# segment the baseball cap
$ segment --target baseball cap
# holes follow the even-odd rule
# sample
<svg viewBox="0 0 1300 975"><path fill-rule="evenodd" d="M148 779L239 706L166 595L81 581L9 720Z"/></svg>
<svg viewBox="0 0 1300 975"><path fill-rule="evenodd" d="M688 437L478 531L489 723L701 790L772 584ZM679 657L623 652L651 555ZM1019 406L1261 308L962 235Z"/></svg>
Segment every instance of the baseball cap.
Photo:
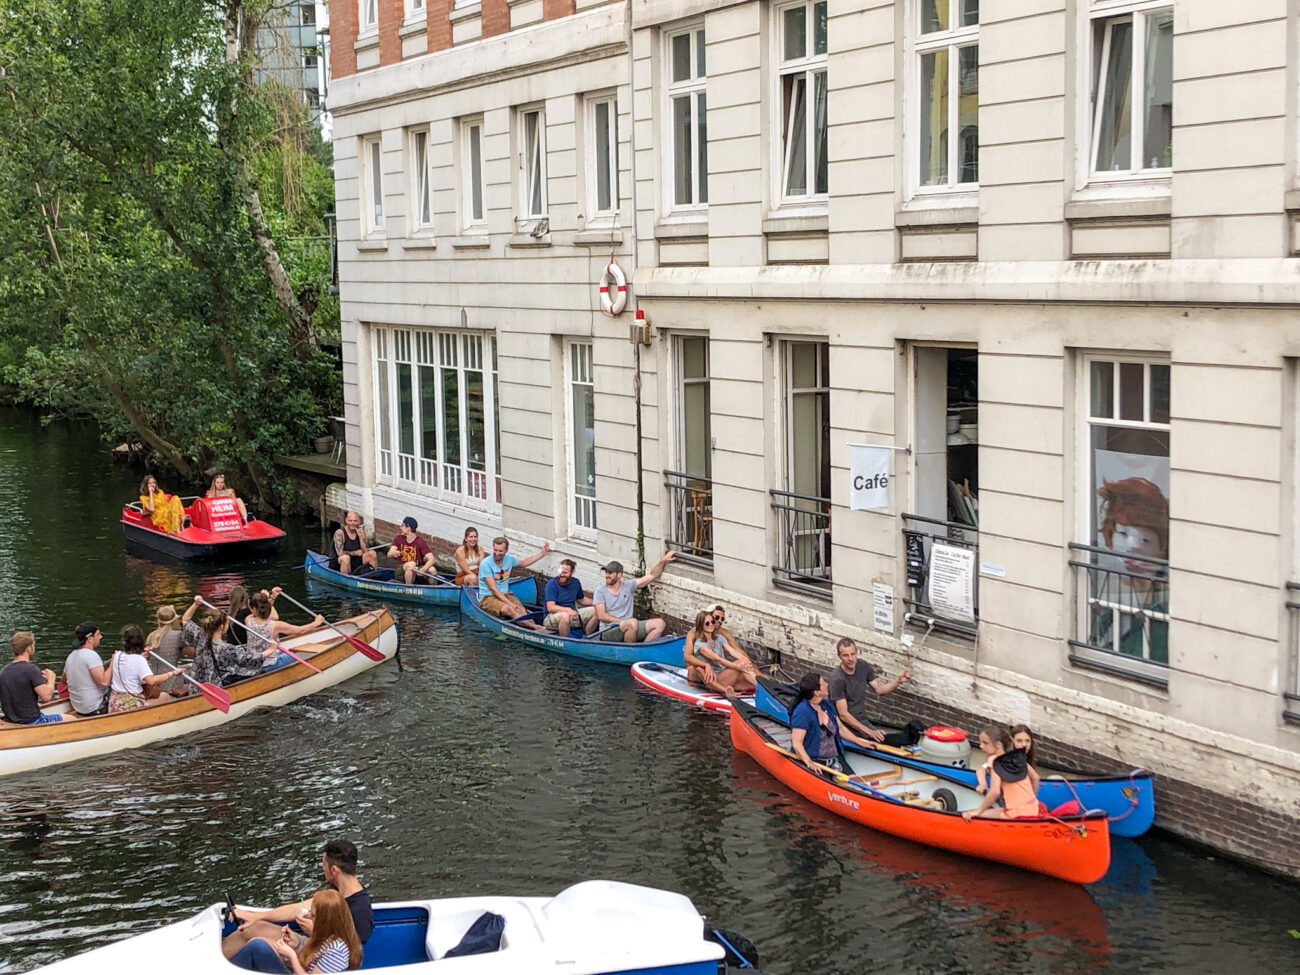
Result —
<svg viewBox="0 0 1300 975"><path fill-rule="evenodd" d="M616 560L612 560L604 566L601 571L621 573L624 572L624 568L621 562Z"/></svg>
<svg viewBox="0 0 1300 975"><path fill-rule="evenodd" d="M402 525L408 527L413 531L418 530L418 522L414 517L408 516L402 520Z"/></svg>
<svg viewBox="0 0 1300 975"><path fill-rule="evenodd" d="M97 623L90 621L85 621L77 625L75 632L75 636L78 641L83 642L100 629Z"/></svg>

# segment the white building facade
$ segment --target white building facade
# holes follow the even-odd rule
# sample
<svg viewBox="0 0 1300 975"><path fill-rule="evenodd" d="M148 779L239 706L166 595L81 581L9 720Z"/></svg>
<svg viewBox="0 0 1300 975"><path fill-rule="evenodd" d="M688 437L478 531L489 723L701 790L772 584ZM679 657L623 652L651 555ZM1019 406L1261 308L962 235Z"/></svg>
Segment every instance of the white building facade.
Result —
<svg viewBox="0 0 1300 975"><path fill-rule="evenodd" d="M430 536L457 543L466 524L576 557L589 588L605 558L652 562L665 544L680 555L655 592L656 610L681 619L721 600L741 636L792 666L831 666L835 639L850 634L887 671L914 663L911 708L973 725L987 719L1030 723L1056 761L1157 771L1160 824L1272 869L1300 876L1300 854L1283 838L1300 823L1300 664L1296 653L1300 518L1300 286L1300 22L1285 0L802 0L644 0L631 5L502 0L441 4L362 2L333 12L333 83L350 504L384 528L413 513ZM597 282L611 259L627 273L632 301L619 319L602 314ZM888 457L888 495L857 511L850 497L859 466Z"/></svg>

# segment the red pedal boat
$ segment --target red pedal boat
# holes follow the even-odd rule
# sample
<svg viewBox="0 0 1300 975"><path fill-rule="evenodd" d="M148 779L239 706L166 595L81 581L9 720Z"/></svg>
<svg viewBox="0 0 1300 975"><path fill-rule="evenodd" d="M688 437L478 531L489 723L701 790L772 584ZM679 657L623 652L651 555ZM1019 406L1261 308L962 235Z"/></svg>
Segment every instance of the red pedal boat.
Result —
<svg viewBox="0 0 1300 975"><path fill-rule="evenodd" d="M962 783L935 775L918 776L880 755L848 755L852 776L832 772L816 773L789 756L790 727L741 702L736 702L729 723L734 748L749 755L772 776L810 801L855 823L923 844L1023 868L1082 885L1098 881L1109 869L1110 849L1107 815L1099 810L1073 816L1009 819L976 818L967 823L960 810L976 808L982 798Z"/></svg>
<svg viewBox="0 0 1300 975"><path fill-rule="evenodd" d="M127 503L122 510L121 522L127 540L180 559L234 558L265 553L276 549L286 536L284 531L268 523L254 518L245 522L234 500L227 497L181 499L190 503L183 509L190 523L177 534L167 533L153 524L151 517L142 511L139 502Z"/></svg>

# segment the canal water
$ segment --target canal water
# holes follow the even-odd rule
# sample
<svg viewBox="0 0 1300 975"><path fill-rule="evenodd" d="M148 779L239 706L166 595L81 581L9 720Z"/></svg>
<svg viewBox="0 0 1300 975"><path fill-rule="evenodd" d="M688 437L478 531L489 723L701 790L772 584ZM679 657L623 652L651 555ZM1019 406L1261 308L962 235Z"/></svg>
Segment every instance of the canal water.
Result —
<svg viewBox="0 0 1300 975"><path fill-rule="evenodd" d="M1080 887L918 846L855 827L794 796L731 749L724 720L645 693L624 670L568 660L492 638L452 612L397 607L404 669L389 664L310 700L169 743L0 781L0 971L19 972L193 913L229 893L244 903L275 903L308 895L319 878L319 848L329 836L352 837L362 850L362 876L377 900L503 892L545 896L583 878L611 878L681 890L707 916L750 937L762 950L764 970L787 975L878 972L1294 972L1300 964L1300 888L1153 833L1136 842L1116 839L1113 866L1101 883ZM357 611L358 605L303 580L302 552L323 542L316 524L290 520L288 541L276 558L205 570L128 554L118 523L120 504L135 495L139 474L109 459L90 424L60 421L44 427L27 412L0 409L0 567L0 630L33 629L40 663L59 670L78 621L92 618L106 632L105 651L126 622L147 623L160 603L182 606L194 592L220 596L233 583L282 587L332 618Z"/></svg>

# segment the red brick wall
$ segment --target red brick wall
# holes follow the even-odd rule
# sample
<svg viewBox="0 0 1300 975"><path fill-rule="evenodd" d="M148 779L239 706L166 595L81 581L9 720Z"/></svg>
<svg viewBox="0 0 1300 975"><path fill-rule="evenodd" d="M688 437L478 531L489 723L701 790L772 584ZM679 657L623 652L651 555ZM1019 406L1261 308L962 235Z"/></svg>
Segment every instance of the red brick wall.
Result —
<svg viewBox="0 0 1300 975"><path fill-rule="evenodd" d="M379 30L379 59L381 66L400 62L402 47L399 32L404 14L404 0L378 0Z"/></svg>
<svg viewBox="0 0 1300 975"><path fill-rule="evenodd" d="M358 33L358 9L355 0L344 0L330 6L330 73L332 79L338 79L356 73L356 55L354 46Z"/></svg>
<svg viewBox="0 0 1300 975"><path fill-rule="evenodd" d="M543 0L543 19L547 21L557 19L574 14L576 10L575 0Z"/></svg>
<svg viewBox="0 0 1300 975"><path fill-rule="evenodd" d="M427 34L427 50L431 52L449 49L452 45L452 34L449 16L454 0L426 0Z"/></svg>
<svg viewBox="0 0 1300 975"><path fill-rule="evenodd" d="M499 35L508 32L510 28L509 8L506 0L481 0L481 25L483 38Z"/></svg>

